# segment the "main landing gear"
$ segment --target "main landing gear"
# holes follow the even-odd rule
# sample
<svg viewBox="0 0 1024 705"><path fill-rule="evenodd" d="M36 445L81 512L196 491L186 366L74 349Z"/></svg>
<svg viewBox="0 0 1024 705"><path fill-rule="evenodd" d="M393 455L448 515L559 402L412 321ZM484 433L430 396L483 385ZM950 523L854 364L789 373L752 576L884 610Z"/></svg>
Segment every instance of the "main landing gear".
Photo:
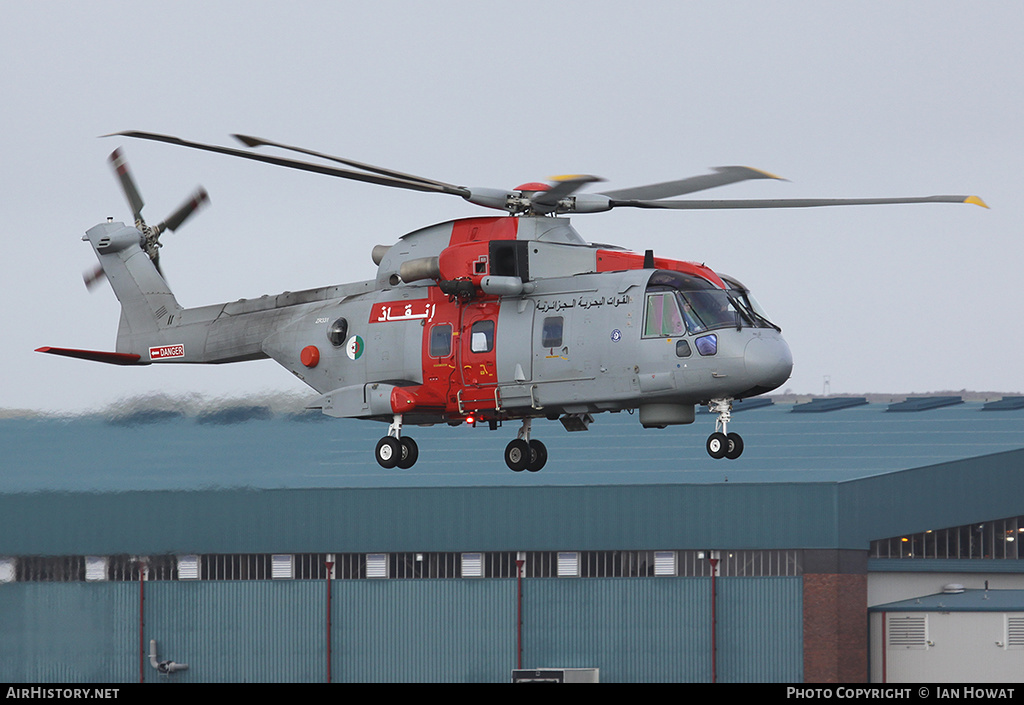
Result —
<svg viewBox="0 0 1024 705"><path fill-rule="evenodd" d="M375 457L379 465L388 469L396 467L403 469L410 469L418 458L418 446L412 438L401 436L402 414L395 414L393 423L389 425L388 435L380 439L375 449Z"/></svg>
<svg viewBox="0 0 1024 705"><path fill-rule="evenodd" d="M515 472L526 470L532 472L537 472L545 465L547 458L547 452L546 447L541 441L530 438L532 419L526 418L516 438L507 445L504 452L505 461L509 468Z"/></svg>
<svg viewBox="0 0 1024 705"><path fill-rule="evenodd" d="M708 437L706 447L708 454L715 459L727 458L732 460L739 458L743 451L743 441L739 434L732 432L727 432L727 425L731 418L732 399L714 399L709 402L708 406L710 413L717 413L715 432Z"/></svg>
<svg viewBox="0 0 1024 705"><path fill-rule="evenodd" d="M388 429L388 434L378 442L375 451L375 458L380 466L387 469L395 468L410 469L418 459L418 446L412 438L401 436L402 422L402 414L396 414ZM541 441L530 438L531 418L523 419L523 424L516 439L512 441L506 446L504 454L505 461L509 468L516 472L527 471L536 472L542 469L546 463L548 455L546 447Z"/></svg>

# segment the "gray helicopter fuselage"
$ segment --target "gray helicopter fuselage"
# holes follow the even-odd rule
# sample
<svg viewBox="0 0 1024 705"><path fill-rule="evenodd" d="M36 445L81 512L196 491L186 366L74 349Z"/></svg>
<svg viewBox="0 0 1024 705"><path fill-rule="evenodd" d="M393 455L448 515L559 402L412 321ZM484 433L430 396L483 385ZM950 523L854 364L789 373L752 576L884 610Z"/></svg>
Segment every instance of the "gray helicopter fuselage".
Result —
<svg viewBox="0 0 1024 705"><path fill-rule="evenodd" d="M563 218L515 218L516 238L497 243L454 242L459 229L473 234L473 222L455 221L425 228L378 252L378 276L372 280L193 308L181 307L142 248L136 228L119 223L102 223L86 233L123 307L116 352L138 356L140 364L212 364L272 358L322 395L313 405L331 416L390 419L402 412L408 424L459 423L471 416L490 421L534 417L581 419L598 412L640 409L640 423L653 427L693 422L694 406L715 399L737 399L770 391L786 381L793 365L789 349L776 326L738 311L708 313L699 306L739 307L738 301L701 279L698 292L686 292L699 278L653 268L600 271L602 257L618 253L585 243ZM481 279L469 297L442 293L437 282L408 272L433 271L433 260L446 251L462 245Z"/></svg>
<svg viewBox="0 0 1024 705"><path fill-rule="evenodd" d="M716 398L738 398L768 391L786 381L792 364L788 348L776 328L746 324L735 314L727 326L667 329L648 323L653 268L596 272L600 249L583 242L564 218L519 218L517 235L528 244L521 270L530 274L525 284L520 277L494 277L514 293L455 302L438 296L434 281L403 281L398 274L405 263L437 255L451 242L453 223L440 224L409 234L382 256L375 280L188 309L180 308L141 252L132 251L135 229L118 224L99 225L88 233L103 261L116 254L119 260L105 264L115 291L122 290L129 259L134 266L138 295L120 296L125 307L117 349L155 363L219 363L271 357L322 395L320 403L326 414L390 419L393 388L435 387L434 397L409 409L408 422L455 421L470 412L503 418L584 414L640 408L642 422L654 425L691 422L694 405ZM490 349L485 352L462 343L472 335L473 324L493 320ZM437 326L450 328L450 339L440 352L429 350ZM374 315L374 306L411 307L409 315ZM344 320L344 334L331 340L331 327ZM302 351L316 350L313 365ZM125 236L122 248L114 247L118 234ZM713 338L713 347L695 341Z"/></svg>

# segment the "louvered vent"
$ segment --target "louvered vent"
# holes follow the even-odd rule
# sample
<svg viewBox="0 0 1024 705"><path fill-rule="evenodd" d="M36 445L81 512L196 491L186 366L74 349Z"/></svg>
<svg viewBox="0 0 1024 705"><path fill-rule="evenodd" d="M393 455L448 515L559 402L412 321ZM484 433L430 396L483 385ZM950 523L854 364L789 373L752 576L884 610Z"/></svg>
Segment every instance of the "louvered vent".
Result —
<svg viewBox="0 0 1024 705"><path fill-rule="evenodd" d="M366 559L366 578L388 578L387 563L387 554L367 554Z"/></svg>
<svg viewBox="0 0 1024 705"><path fill-rule="evenodd" d="M8 557L0 558L0 583L14 582L16 578L16 559Z"/></svg>
<svg viewBox="0 0 1024 705"><path fill-rule="evenodd" d="M888 645L893 648L914 649L927 649L927 615L922 616L890 617L888 624Z"/></svg>
<svg viewBox="0 0 1024 705"><path fill-rule="evenodd" d="M465 578L472 577L483 577L483 557L481 553L463 553L461 556L461 576Z"/></svg>
<svg viewBox="0 0 1024 705"><path fill-rule="evenodd" d="M654 553L655 563L654 572L655 576L674 576L677 574L676 559L676 553L673 551L658 551Z"/></svg>
<svg viewBox="0 0 1024 705"><path fill-rule="evenodd" d="M272 579L292 579L294 576L294 556L286 554L276 554L272 556Z"/></svg>
<svg viewBox="0 0 1024 705"><path fill-rule="evenodd" d="M168 312L165 306L161 306L155 313L155 318L160 319L167 315Z"/></svg>
<svg viewBox="0 0 1024 705"><path fill-rule="evenodd" d="M105 557L91 556L85 556L85 581L101 581L107 579L107 560Z"/></svg>
<svg viewBox="0 0 1024 705"><path fill-rule="evenodd" d="M178 557L178 574L179 580L199 579L199 559L197 555L184 555Z"/></svg>
<svg viewBox="0 0 1024 705"><path fill-rule="evenodd" d="M560 552L557 556L557 573L558 577L579 577L580 573L580 564L579 553L575 552Z"/></svg>
<svg viewBox="0 0 1024 705"><path fill-rule="evenodd" d="M1024 649L1024 616L1016 616L1006 615L1006 638L1005 643L1007 649Z"/></svg>

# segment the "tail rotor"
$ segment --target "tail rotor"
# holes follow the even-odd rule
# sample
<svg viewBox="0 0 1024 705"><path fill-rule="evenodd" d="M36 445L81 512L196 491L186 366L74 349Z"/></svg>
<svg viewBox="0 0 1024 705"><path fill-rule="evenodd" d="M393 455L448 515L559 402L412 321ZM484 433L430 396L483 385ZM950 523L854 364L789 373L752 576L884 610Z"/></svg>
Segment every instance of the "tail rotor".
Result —
<svg viewBox="0 0 1024 705"><path fill-rule="evenodd" d="M179 206L172 214L155 226L149 226L145 221L142 214L144 202L137 188L128 165L119 148L111 153L109 159L132 211L135 225L140 233L140 245L153 262L159 273L164 276L159 263L160 235L167 230L175 231L194 213L210 200L207 192L201 186ZM83 276L86 287L91 290L105 276L101 267L87 272Z"/></svg>

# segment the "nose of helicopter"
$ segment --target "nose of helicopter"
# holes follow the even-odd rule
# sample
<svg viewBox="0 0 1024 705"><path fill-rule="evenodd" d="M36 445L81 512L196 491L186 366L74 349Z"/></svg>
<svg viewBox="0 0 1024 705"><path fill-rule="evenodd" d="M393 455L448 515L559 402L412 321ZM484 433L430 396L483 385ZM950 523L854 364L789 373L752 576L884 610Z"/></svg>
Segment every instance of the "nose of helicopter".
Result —
<svg viewBox="0 0 1024 705"><path fill-rule="evenodd" d="M769 337L754 337L747 344L744 351L744 361L746 372L755 385L759 388L764 388L764 392L770 391L784 384L790 377L793 365L792 355L789 346L781 336Z"/></svg>

